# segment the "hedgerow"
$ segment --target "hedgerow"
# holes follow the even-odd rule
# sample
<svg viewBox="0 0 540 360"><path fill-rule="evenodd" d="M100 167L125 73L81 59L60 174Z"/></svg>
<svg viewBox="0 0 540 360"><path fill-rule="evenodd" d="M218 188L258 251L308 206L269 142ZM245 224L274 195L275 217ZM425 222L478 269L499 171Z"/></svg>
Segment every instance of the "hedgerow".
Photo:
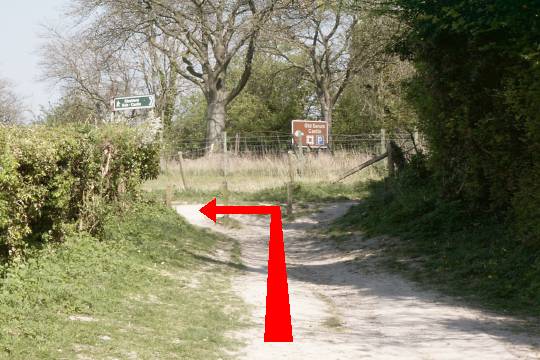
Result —
<svg viewBox="0 0 540 360"><path fill-rule="evenodd" d="M135 128L119 127L64 126L60 127L38 126L0 127L0 248L4 257L13 259L22 255L29 246L48 241L60 241L67 228L77 225L80 230L97 231L104 211L115 202L136 194L139 184L144 180L158 176L158 145L145 140L142 133Z"/></svg>
<svg viewBox="0 0 540 360"><path fill-rule="evenodd" d="M525 243L540 245L540 188L537 183L540 172L540 28L540 3L536 0L453 0L445 1L393 0L392 11L404 21L406 30L397 43L397 52L414 63L417 71L409 86L409 96L419 116L420 127L429 141L430 165L440 189L446 199L463 200L467 207L475 212L505 213L514 220L515 229Z"/></svg>

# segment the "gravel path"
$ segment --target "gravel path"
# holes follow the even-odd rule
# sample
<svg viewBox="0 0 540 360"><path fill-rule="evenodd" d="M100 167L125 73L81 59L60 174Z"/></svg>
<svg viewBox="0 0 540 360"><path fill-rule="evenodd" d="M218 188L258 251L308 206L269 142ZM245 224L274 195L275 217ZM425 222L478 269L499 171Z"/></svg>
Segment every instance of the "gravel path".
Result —
<svg viewBox="0 0 540 360"><path fill-rule="evenodd" d="M198 212L200 205L177 205L177 211L195 225L206 227L238 239L242 249L242 260L247 269L234 280L234 289L250 306L253 326L235 335L247 344L235 357L242 359L435 359L540 359L540 338L522 332L523 325L513 318L496 316L477 310L458 305L453 301L437 294L416 288L414 284L396 275L387 273L378 266L372 255L379 240L362 241L367 245L358 249L358 239L342 244L338 250L333 242L314 235L313 230L344 214L352 203L340 203L327 206L320 212L284 225L294 343L263 343L266 285L266 269L268 249L269 219L263 217L235 216L244 225L239 229L229 229L212 223Z"/></svg>

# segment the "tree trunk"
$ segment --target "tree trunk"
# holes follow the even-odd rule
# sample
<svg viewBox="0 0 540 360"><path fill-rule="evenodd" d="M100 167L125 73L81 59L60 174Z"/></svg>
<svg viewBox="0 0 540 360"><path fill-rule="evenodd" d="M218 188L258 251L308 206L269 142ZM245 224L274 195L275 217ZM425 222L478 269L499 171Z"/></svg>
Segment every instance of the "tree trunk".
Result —
<svg viewBox="0 0 540 360"><path fill-rule="evenodd" d="M206 153L216 152L220 152L222 148L222 139L225 128L226 116L226 102L223 100L213 99L212 101L208 101L206 114L207 128L207 139L206 144L207 146Z"/></svg>
<svg viewBox="0 0 540 360"><path fill-rule="evenodd" d="M329 106L323 106L322 116L322 120L327 122L330 128L332 124L332 107L328 105Z"/></svg>
<svg viewBox="0 0 540 360"><path fill-rule="evenodd" d="M326 122L327 122L328 126L328 148L332 151L333 148L332 143L332 117L333 107L330 100L327 100L323 97L324 98L320 99L321 106L322 120Z"/></svg>
<svg viewBox="0 0 540 360"><path fill-rule="evenodd" d="M163 93L163 100L162 109L164 118L162 119L164 127L163 132L169 137L172 125L172 121L174 114L176 102L176 95L178 91L177 84L178 75L176 71L172 71L168 80L163 71L160 71L160 80Z"/></svg>

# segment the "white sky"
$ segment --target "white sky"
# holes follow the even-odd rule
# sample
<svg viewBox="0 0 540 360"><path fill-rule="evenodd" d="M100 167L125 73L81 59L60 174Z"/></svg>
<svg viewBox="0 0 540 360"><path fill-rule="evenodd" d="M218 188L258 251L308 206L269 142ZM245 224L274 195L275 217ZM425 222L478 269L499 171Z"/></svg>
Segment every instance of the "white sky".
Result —
<svg viewBox="0 0 540 360"><path fill-rule="evenodd" d="M40 71L38 64L40 60L38 51L43 40L38 35L43 32L41 25L46 24L56 24L60 21L66 7L71 2L67 0L19 0L15 1L5 0L0 0L1 7L0 16L0 77L9 79L14 84L17 94L23 97L27 107L35 112L39 110L40 105L46 105L57 100L58 96L56 90L51 88L50 84L39 82ZM29 113L27 118L32 118Z"/></svg>

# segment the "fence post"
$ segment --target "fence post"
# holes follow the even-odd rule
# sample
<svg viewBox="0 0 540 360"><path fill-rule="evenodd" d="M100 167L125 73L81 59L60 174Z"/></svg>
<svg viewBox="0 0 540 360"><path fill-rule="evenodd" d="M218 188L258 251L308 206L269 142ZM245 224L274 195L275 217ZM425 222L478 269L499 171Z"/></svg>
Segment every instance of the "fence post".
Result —
<svg viewBox="0 0 540 360"><path fill-rule="evenodd" d="M238 156L239 152L240 144L240 136L237 132L236 134L235 139L235 156Z"/></svg>
<svg viewBox="0 0 540 360"><path fill-rule="evenodd" d="M393 152L393 148L390 140L386 142L387 156L387 164L389 178L394 176L394 165Z"/></svg>
<svg viewBox="0 0 540 360"><path fill-rule="evenodd" d="M380 134L380 154L383 154L387 148L386 134L386 130L385 129L381 129Z"/></svg>
<svg viewBox="0 0 540 360"><path fill-rule="evenodd" d="M230 194L229 193L227 175L228 177L228 154L226 144L227 146L227 136L225 131L224 136L224 151L222 155L223 159L222 163L223 185L223 195L224 205L227 206L229 205L229 198ZM224 218L224 219L228 219L230 215L226 214L225 213Z"/></svg>
<svg viewBox="0 0 540 360"><path fill-rule="evenodd" d="M287 184L287 215L288 217L292 216L293 212L293 199L294 177L293 155L292 151L288 151L288 156L289 180Z"/></svg>
<svg viewBox="0 0 540 360"><path fill-rule="evenodd" d="M168 158L167 158L166 154L162 153L164 155L162 155L163 157L164 171L165 174L169 174Z"/></svg>
<svg viewBox="0 0 540 360"><path fill-rule="evenodd" d="M417 129L416 128L413 134L413 138L415 147L417 150L418 152L418 149L422 150L422 144L420 142L420 137L419 133Z"/></svg>
<svg viewBox="0 0 540 360"><path fill-rule="evenodd" d="M304 162L303 143L303 136L299 136L298 139L299 140L298 147L298 156L299 164L298 169L301 177L302 175L303 177L304 169Z"/></svg>
<svg viewBox="0 0 540 360"><path fill-rule="evenodd" d="M179 168L183 185L184 190L186 190L187 192L188 189L185 177L183 166L183 152L181 151L178 152L179 162Z"/></svg>
<svg viewBox="0 0 540 360"><path fill-rule="evenodd" d="M165 204L167 207L171 207L172 205L173 189L171 184L168 184L166 188L165 197Z"/></svg>

